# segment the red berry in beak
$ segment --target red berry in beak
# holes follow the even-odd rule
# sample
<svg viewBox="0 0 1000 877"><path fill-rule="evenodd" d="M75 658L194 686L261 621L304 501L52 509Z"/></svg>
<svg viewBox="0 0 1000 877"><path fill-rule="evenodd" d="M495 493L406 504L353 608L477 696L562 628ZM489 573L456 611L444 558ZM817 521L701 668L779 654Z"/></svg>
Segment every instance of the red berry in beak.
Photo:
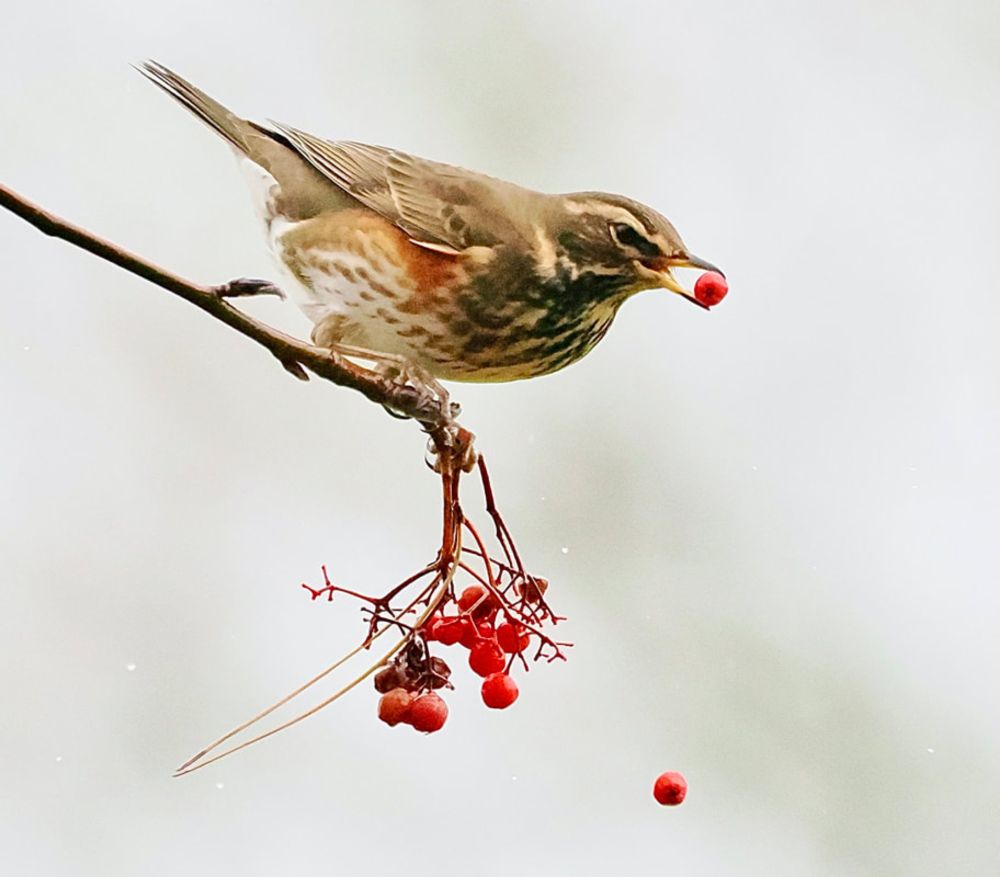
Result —
<svg viewBox="0 0 1000 877"><path fill-rule="evenodd" d="M667 806L673 806L681 804L685 798L687 791L687 782L681 773L672 771L661 774L655 781L653 792L654 797L659 804Z"/></svg>
<svg viewBox="0 0 1000 877"><path fill-rule="evenodd" d="M728 283L722 275L716 272L707 272L699 276L694 286L694 295L698 302L707 307L711 307L721 302L728 292Z"/></svg>

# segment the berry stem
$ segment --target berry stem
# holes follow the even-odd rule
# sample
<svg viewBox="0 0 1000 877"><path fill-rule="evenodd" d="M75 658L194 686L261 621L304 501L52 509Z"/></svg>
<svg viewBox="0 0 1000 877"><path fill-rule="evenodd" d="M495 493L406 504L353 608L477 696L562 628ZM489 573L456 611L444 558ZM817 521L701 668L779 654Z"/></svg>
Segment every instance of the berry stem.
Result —
<svg viewBox="0 0 1000 877"><path fill-rule="evenodd" d="M325 700L290 720L262 734L206 760L202 760L208 753L281 707L354 657L386 632L387 627L368 637L360 644L308 681L263 711L221 737L179 767L173 775L177 777L193 772L275 734L315 714L344 695L389 661L412 637L412 632L403 637L376 662L365 671ZM434 583L441 583L434 596L413 627L419 628L437 607L450 590L456 567L452 564L445 575L440 574ZM419 603L418 597L409 606L407 612Z"/></svg>

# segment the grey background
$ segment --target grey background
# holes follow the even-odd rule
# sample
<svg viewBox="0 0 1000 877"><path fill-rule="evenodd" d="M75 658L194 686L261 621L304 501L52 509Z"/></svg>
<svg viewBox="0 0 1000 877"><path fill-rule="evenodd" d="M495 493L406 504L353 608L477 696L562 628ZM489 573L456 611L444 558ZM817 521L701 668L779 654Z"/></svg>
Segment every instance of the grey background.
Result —
<svg viewBox="0 0 1000 877"><path fill-rule="evenodd" d="M0 214L0 376L4 413L0 442L0 646L5 701L0 719L0 860L7 872L60 875L354 873L592 874L673 871L688 874L996 874L1000 868L997 533L998 344L998 8L995 2L511 2L47 2L7 5L0 37L1 179L66 216L198 281L273 275L240 178L225 146L126 66L146 56L163 60L245 115L277 118L322 135L382 142L554 191L597 188L634 195L667 213L696 252L726 268L733 292L711 315L666 294L646 293L626 305L608 339L585 361L560 374L524 384L457 388L530 566L549 577L575 646L570 663L530 673L516 708L489 715L463 672L447 729L429 738L376 722L373 693L363 689L298 729L182 781L169 771L206 741L307 677L361 634L350 605L310 605L298 586L327 562L339 582L374 591L428 560L437 531L436 480L422 467L422 437L345 390L293 381L265 353L163 292ZM684 770L692 791L679 810L657 808L649 786L663 769ZM306 320L278 302L252 302L253 313L300 333Z"/></svg>

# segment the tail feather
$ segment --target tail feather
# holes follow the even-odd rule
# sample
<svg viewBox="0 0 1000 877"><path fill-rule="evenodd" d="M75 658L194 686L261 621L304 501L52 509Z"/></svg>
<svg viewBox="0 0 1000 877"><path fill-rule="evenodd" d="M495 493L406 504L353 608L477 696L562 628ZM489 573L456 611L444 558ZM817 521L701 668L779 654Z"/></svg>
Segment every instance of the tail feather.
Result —
<svg viewBox="0 0 1000 877"><path fill-rule="evenodd" d="M232 113L228 109L174 72L155 61L148 60L135 68L212 128L238 150L248 154L250 150L246 135L255 131L250 123Z"/></svg>
<svg viewBox="0 0 1000 877"><path fill-rule="evenodd" d="M267 209L293 220L308 218L326 210L361 206L358 202L335 182L318 171L281 135L237 116L176 73L154 61L147 61L135 68L214 130L242 155L267 173Z"/></svg>

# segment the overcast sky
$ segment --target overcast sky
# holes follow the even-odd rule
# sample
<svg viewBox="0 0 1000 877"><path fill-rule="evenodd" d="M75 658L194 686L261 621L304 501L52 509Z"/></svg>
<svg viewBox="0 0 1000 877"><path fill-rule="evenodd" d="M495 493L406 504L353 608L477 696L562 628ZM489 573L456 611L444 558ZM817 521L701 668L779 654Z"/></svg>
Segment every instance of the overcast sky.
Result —
<svg viewBox="0 0 1000 877"><path fill-rule="evenodd" d="M596 352L562 373L527 383L455 388L493 470L499 497L531 568L547 576L575 647L568 664L534 669L513 709L488 713L459 661L447 728L430 738L376 722L374 692L365 687L304 725L192 777L173 781L170 770L210 739L295 686L361 637L361 621L349 603L310 604L298 583L318 580L320 563L359 591L383 589L432 558L438 525L437 483L423 465L423 436L347 390L293 381L267 354L168 294L0 214L0 382L6 422L0 433L0 654L6 699L0 722L0 849L11 873L82 875L445 873L586 875L671 869L689 875L995 874L1000 856L998 493L1000 154L1000 9L995 2L379 2L36 2L11 5L0 31L0 180L58 212L200 282L275 276L240 176L225 145L128 67L153 56L250 118L274 118L323 136L384 143L551 191L599 189L631 195L669 216L693 250L727 270L732 292L710 315L654 291L630 301ZM657 807L650 794L654 776L670 768L688 775L689 799L675 811ZM291 305L261 300L247 309L292 332L309 330Z"/></svg>

